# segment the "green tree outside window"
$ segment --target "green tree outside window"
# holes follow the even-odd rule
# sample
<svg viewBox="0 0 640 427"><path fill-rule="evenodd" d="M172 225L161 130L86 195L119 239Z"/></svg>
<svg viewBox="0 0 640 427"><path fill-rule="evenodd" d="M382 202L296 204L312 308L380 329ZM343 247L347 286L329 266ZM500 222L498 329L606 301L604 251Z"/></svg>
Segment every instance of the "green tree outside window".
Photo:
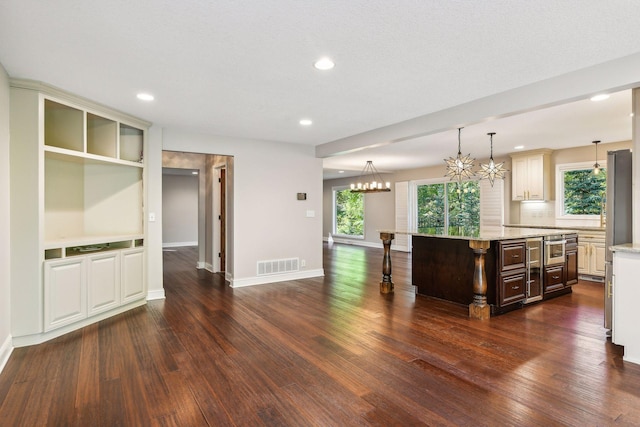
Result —
<svg viewBox="0 0 640 427"><path fill-rule="evenodd" d="M563 176L564 188L564 215L600 215L604 198L606 193L606 169L602 168L599 174L594 174L592 169L569 170L564 172Z"/></svg>
<svg viewBox="0 0 640 427"><path fill-rule="evenodd" d="M463 235L475 235L479 233L480 213L480 204L479 185L477 181L466 181L461 183L453 182L423 185L417 185L417 196L418 232L430 234Z"/></svg>
<svg viewBox="0 0 640 427"><path fill-rule="evenodd" d="M355 236L364 237L364 193L352 193L349 189L335 190L335 205L336 209L335 216L335 233L341 235Z"/></svg>

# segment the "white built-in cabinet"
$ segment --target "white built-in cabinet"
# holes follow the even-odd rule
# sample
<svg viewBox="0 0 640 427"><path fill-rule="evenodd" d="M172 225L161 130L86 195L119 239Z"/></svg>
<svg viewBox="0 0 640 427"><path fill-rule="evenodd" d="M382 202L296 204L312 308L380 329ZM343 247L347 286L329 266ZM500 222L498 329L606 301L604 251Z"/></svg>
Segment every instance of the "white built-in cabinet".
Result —
<svg viewBox="0 0 640 427"><path fill-rule="evenodd" d="M11 270L12 335L16 346L37 343L145 303L147 285L145 276L144 153L149 123L37 82L13 80L11 86Z"/></svg>
<svg viewBox="0 0 640 427"><path fill-rule="evenodd" d="M524 153L512 154L512 201L541 201L548 200L550 193L550 156L551 150L543 149L545 150L537 150Z"/></svg>
<svg viewBox="0 0 640 427"><path fill-rule="evenodd" d="M586 234L580 233L578 241L578 272L580 275L599 276L605 277L605 264L606 250L604 233L600 233Z"/></svg>
<svg viewBox="0 0 640 427"><path fill-rule="evenodd" d="M640 262L640 245L628 244L613 247L613 256L612 317L612 343L625 346L623 360L640 364L640 329L638 325L640 321L640 311L637 303L640 299L640 285L638 279L638 266Z"/></svg>

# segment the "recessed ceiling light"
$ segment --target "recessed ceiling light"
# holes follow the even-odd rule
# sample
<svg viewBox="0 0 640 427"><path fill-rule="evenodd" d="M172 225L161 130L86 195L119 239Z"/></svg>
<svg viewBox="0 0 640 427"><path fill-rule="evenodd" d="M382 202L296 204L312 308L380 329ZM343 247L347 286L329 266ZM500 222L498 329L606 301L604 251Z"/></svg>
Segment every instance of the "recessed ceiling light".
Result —
<svg viewBox="0 0 640 427"><path fill-rule="evenodd" d="M338 173L340 174L342 174L346 171L342 170L339 170Z"/></svg>
<svg viewBox="0 0 640 427"><path fill-rule="evenodd" d="M192 175L198 175L198 171L192 171Z"/></svg>
<svg viewBox="0 0 640 427"><path fill-rule="evenodd" d="M518 145L520 146L515 146L514 149L519 150L523 149L524 147L524 145Z"/></svg>
<svg viewBox="0 0 640 427"><path fill-rule="evenodd" d="M314 67L319 70L328 70L333 69L335 65L333 61L330 58L324 57L318 60L314 63Z"/></svg>
<svg viewBox="0 0 640 427"><path fill-rule="evenodd" d="M634 117L634 113L633 112L629 114L630 117Z"/></svg>
<svg viewBox="0 0 640 427"><path fill-rule="evenodd" d="M312 121L309 119L301 119L299 122L299 124L304 126L308 126L312 124Z"/></svg>
<svg viewBox="0 0 640 427"><path fill-rule="evenodd" d="M600 101L605 100L609 98L609 95L607 94L599 94L590 98L591 101Z"/></svg>
<svg viewBox="0 0 640 427"><path fill-rule="evenodd" d="M154 100L154 96L150 94L146 93L139 93L138 92L137 97L139 100L148 101L152 101Z"/></svg>

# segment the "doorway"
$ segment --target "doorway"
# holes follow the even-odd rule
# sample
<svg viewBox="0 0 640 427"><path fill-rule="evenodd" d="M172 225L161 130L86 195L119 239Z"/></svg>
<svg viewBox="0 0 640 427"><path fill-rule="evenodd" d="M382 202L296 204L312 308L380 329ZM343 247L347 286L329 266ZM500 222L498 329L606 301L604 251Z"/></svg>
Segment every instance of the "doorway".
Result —
<svg viewBox="0 0 640 427"><path fill-rule="evenodd" d="M197 214L191 215L185 215L183 219L178 219L178 223L182 221L189 224L182 224L186 230L189 225L197 229L197 238L192 246L197 246L196 268L204 269L213 273L224 273L228 271L227 264L227 248L229 241L227 210L229 205L228 198L230 182L228 178L230 169L232 165L232 157L228 156L200 153L168 151L164 150L162 154L163 173L170 168L173 172L180 171L184 174L192 174L197 177L198 184L197 197ZM163 187L163 230L164 228L164 211L168 208L165 203L165 190ZM163 246L165 246L165 238L163 232ZM181 228L179 224L172 224Z"/></svg>

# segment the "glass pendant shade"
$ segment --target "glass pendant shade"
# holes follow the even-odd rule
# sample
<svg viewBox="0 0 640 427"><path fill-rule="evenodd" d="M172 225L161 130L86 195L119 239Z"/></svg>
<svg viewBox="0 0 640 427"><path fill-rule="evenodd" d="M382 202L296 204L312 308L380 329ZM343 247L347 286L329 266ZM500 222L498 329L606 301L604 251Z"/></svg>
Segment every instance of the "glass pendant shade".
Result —
<svg viewBox="0 0 640 427"><path fill-rule="evenodd" d="M475 173L473 171L473 163L475 159L470 158L470 155L462 156L461 151L461 145L460 136L462 128L458 128L458 152L456 158L450 157L449 159L445 159L446 167L446 175L452 180L456 180L461 183L463 179L469 179L473 177Z"/></svg>
<svg viewBox="0 0 640 427"><path fill-rule="evenodd" d="M595 144L596 150L595 148L596 152L595 161L593 171L594 174L597 175L600 173L601 167L599 163L598 162L598 152L597 148L598 144L602 141L596 140L598 141L592 141L593 144Z"/></svg>
<svg viewBox="0 0 640 427"><path fill-rule="evenodd" d="M487 133L490 137L490 160L488 164L481 164L479 174L481 179L488 179L492 187L493 187L495 179L504 179L504 175L507 171L504 167L504 162L496 163L493 158L493 143L492 139L496 132Z"/></svg>

